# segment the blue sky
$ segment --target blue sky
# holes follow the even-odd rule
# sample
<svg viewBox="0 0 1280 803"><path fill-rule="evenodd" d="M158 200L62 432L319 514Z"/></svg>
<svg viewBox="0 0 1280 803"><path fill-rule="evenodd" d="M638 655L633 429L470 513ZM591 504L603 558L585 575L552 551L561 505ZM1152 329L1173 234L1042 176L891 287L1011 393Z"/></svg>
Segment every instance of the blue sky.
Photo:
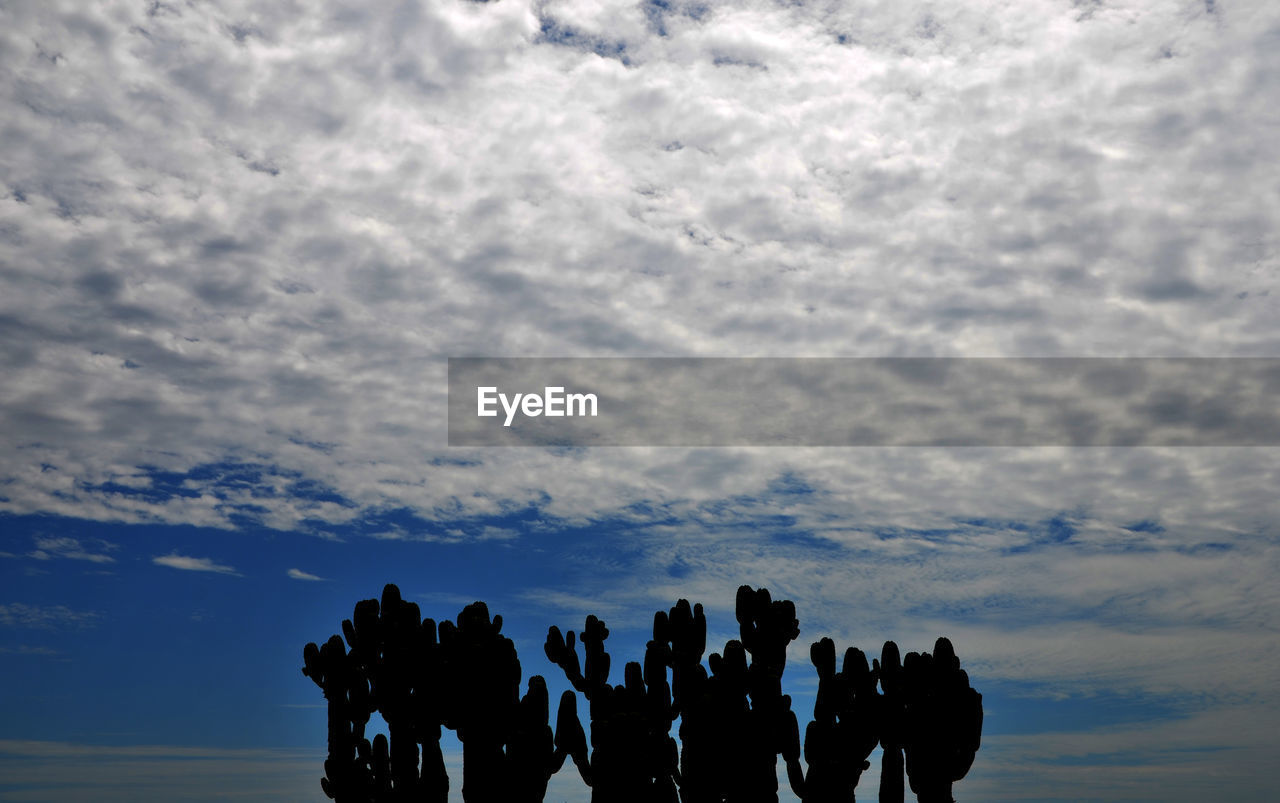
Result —
<svg viewBox="0 0 1280 803"><path fill-rule="evenodd" d="M412 540L324 539L248 526L237 533L179 525L117 525L41 515L6 518L7 544L31 544L26 554L9 554L4 577L12 595L30 602L5 605L7 686L24 690L5 699L5 763L19 780L4 790L13 797L82 796L95 780L64 776L57 765L16 770L31 742L105 748L134 745L211 750L230 770L226 781L265 791L307 775L306 759L323 747L324 717L316 689L298 672L300 643L323 639L361 596L376 596L383 582L394 581L431 616L450 617L471 597L486 599L517 643L526 675L537 673L565 686L539 650L547 623L575 628L586 609L601 612L614 631L609 643L617 660L638 659L643 649L646 609L624 610L601 589L642 579L648 527L617 521L565 527L528 510L462 525L520 532L531 524L547 533L537 546L464 540L436 544ZM1060 679L988 678L975 666L988 713L985 734L997 758L974 771L975 794L999 796L1000 753L1017 747L1019 736L1049 732L1086 735L1095 730L1184 720L1204 711L1205 702L1154 692L1055 688ZM833 562L852 558L841 546L806 544L813 536L779 520L731 535L721 551L813 553ZM1011 627L1070 631L1077 616L1019 615L996 595L963 610L905 611L899 615L973 622L994 619ZM1040 759L1048 766L1121 767L1169 760L1148 744L1118 750L1113 743L1082 754L1070 751ZM793 650L789 686L804 711L811 704L814 680L805 649ZM707 601L718 642L733 635L732 588ZM850 610L843 631L866 636L856 642L869 651L878 650L878 623L862 620L862 605ZM1062 538L1060 520L1034 523L981 522L979 528L1037 531L1050 543ZM238 769L245 755L216 752L263 749L278 765L264 778ZM658 572L676 589L704 557L678 557ZM802 646L829 630L814 630L807 621L842 615L829 609L812 618L801 590ZM191 788L181 794L218 797L219 790ZM1190 751L1194 756L1226 747L1210 743ZM761 576L743 576L748 582L769 582L767 567ZM867 614L885 616L883 607L866 604ZM902 640L921 650L931 645Z"/></svg>
<svg viewBox="0 0 1280 803"><path fill-rule="evenodd" d="M653 612L683 596L708 606L713 644L733 636L733 591L747 582L796 601L801 624L786 683L802 702L814 691L806 645L821 634L874 653L887 637L912 650L949 635L987 704L984 743L961 800L1264 800L1272 796L1268 746L1280 721L1280 603L1276 448L736 448L450 449L446 444L447 357L1278 357L1280 11L1263 0L793 3L602 0L407 0L372 9L358 3L114 2L74 5L0 1L0 772L0 800L219 800L231 785L265 801L318 798L325 739L320 693L300 672L302 644L334 634L355 603L392 582L437 618L482 598L505 617L530 673L562 684L539 650L548 624L576 629L589 611L608 621L615 660L638 656ZM548 800L586 800L582 785L562 774Z"/></svg>
<svg viewBox="0 0 1280 803"><path fill-rule="evenodd" d="M640 658L652 612L682 594L708 605L712 645L736 636L732 608L736 581L766 586L797 601L803 634L793 647L787 679L799 711L809 711L815 684L806 645L825 633L874 653L886 637L914 649L928 649L934 634L951 634L986 700L985 752L962 788L968 796L995 799L1150 799L1150 771L1175 769L1188 796L1216 795L1224 768L1236 768L1244 795L1264 796L1262 733L1273 670L1265 627L1238 598L1256 595L1265 609L1270 567L1246 569L1269 549L1221 540L1173 539L1157 518L1136 519L1112 533L1085 511L1060 511L1040 520L963 517L928 528L874 527L854 534L843 518L826 528L806 523L826 496L795 472L780 476L759 496L629 509L608 520L569 521L536 504L487 516L427 518L406 509L371 511L343 525L286 531L255 525L252 512L224 510L236 527L100 522L41 513L5 516L4 584L13 602L0 607L6 688L22 691L3 698L3 793L14 799L78 799L90 794L219 799L226 784L240 784L257 798L310 796L324 748L324 712L317 689L299 673L301 644L327 637L355 603L393 581L430 616L451 618L470 599L486 599L521 652L524 674L544 674L556 691L565 685L539 649L548 624L576 629L588 611L608 621L615 662ZM192 472L212 490L261 483L267 467L205 465ZM159 500L187 480L158 473L145 493L115 489L106 493ZM328 488L295 488L294 501L351 503ZM569 801L583 792L567 773L554 789ZM1176 578L1140 575L1154 561ZM1180 588L1179 576L1200 577L1204 589ZM1228 596L1214 605L1195 598L1213 592ZM1072 791L1044 786L1053 777ZM1125 582L1104 576L1110 564Z"/></svg>

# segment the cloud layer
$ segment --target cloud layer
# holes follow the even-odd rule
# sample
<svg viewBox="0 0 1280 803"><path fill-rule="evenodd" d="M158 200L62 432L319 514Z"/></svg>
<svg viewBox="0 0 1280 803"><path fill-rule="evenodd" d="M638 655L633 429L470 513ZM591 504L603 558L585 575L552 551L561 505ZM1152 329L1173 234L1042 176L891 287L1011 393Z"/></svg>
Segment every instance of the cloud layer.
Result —
<svg viewBox="0 0 1280 803"><path fill-rule="evenodd" d="M332 2L301 13L265 12L244 4L104 4L70 12L32 2L6 6L2 61L6 121L0 250L2 305L5 507L114 518L226 523L226 505L196 480L187 494L151 499L108 492L149 486L141 466L180 471L228 459L267 464L334 487L357 505L483 506L431 464L443 443L443 358L452 355L1098 356L1273 354L1277 159L1269 91L1277 76L1275 12L1263 3L979 6L671 5L504 2L405 4L382 16ZM277 527L350 516L345 506L277 499L258 514ZM518 497L518 483L466 472L463 485ZM600 460L602 473L632 471L625 463ZM563 473L561 459L528 462Z"/></svg>

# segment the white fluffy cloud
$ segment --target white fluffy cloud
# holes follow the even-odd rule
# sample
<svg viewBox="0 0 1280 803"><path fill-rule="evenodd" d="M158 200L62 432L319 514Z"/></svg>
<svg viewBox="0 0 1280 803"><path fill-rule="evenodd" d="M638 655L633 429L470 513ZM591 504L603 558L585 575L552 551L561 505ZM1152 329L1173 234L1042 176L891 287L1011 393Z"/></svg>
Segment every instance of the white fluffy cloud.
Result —
<svg viewBox="0 0 1280 803"><path fill-rule="evenodd" d="M1275 12L1266 3L1070 5L805 4L638 5L504 2L405 4L383 14L333 2L287 13L240 4L101 4L75 11L31 2L6 5L0 61L6 114L0 229L3 440L4 507L119 519L224 524L236 498L111 493L149 482L138 466L181 470L227 459L273 464L325 483L360 505L479 510L555 472L577 486L619 476L583 513L622 505L652 464L602 454L578 461L537 454L463 471L431 465L443 447L443 357L468 354L619 355L1230 355L1274 353L1276 175L1275 112L1265 101L1276 79ZM351 508L279 495L260 516L272 527L351 517Z"/></svg>

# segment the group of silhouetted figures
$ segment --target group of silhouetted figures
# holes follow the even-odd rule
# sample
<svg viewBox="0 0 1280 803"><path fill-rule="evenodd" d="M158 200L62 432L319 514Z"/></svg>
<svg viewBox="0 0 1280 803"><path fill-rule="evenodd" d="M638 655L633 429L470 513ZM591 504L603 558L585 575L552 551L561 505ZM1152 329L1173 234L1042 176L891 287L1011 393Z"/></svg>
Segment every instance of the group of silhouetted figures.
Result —
<svg viewBox="0 0 1280 803"><path fill-rule="evenodd" d="M569 757L590 789L593 803L777 803L777 756L782 755L791 789L805 803L854 802L854 790L875 746L884 748L879 801L904 801L903 771L920 803L952 803L952 784L965 776L979 747L982 722L981 695L971 688L948 639L938 638L933 653L908 653L903 661L891 640L870 668L862 651L849 647L838 671L835 644L826 637L811 645L810 655L820 679L811 723L806 726L802 750L797 718L781 685L787 647L800 633L792 601L774 601L766 589L739 588L735 607L741 635L701 665L707 639L703 607L681 600L668 612L657 612L643 662L627 663L621 685L609 685L610 657L603 645L610 633L602 620L589 615L579 638L550 627L544 652L589 703L591 751L578 715L576 693L566 690L560 700L554 734L549 724L549 694L542 676L530 676L524 697L520 696L521 668L513 642L501 634L501 616L491 618L483 601L466 606L455 622L422 619L417 605L403 600L396 585L386 585L382 598L359 601L350 620L323 646L305 645L303 673L318 683L328 702L329 753L321 785L327 796L342 803L374 801L448 801L449 782L440 745L441 727L453 729L463 746L463 799L469 803L523 803L543 800L549 780ZM375 710L384 717L389 735L365 739L365 728ZM669 731L679 717L679 747ZM581 640L585 661L580 663L575 641Z"/></svg>

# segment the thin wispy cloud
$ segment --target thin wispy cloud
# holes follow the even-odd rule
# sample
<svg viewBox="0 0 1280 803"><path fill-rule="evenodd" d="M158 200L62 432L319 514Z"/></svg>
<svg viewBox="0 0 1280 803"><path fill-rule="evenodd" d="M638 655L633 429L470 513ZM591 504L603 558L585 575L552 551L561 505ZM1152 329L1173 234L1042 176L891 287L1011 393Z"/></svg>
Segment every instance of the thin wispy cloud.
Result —
<svg viewBox="0 0 1280 803"><path fill-rule="evenodd" d="M16 602L0 605L0 626L22 628L47 629L80 629L96 625L102 617L98 612L75 610L63 605L34 605Z"/></svg>
<svg viewBox="0 0 1280 803"><path fill-rule="evenodd" d="M57 656L63 653L53 648L37 645L18 645L16 646L0 646L0 653L14 655L37 656Z"/></svg>
<svg viewBox="0 0 1280 803"><path fill-rule="evenodd" d="M287 572L287 576L295 580L312 581L322 581L327 579L295 568L290 568Z"/></svg>
<svg viewBox="0 0 1280 803"><path fill-rule="evenodd" d="M47 536L35 538L35 549L28 553L28 557L40 560L50 560L59 558L88 561L95 563L113 563L116 559L104 552L118 549L118 545L103 541L99 541L90 545L82 544L79 539L68 537ZM100 551L91 551L95 548Z"/></svg>
<svg viewBox="0 0 1280 803"><path fill-rule="evenodd" d="M213 559L184 556L176 553L172 553L168 555L153 557L152 562L157 565L188 571L207 572L234 575L240 575L234 567L217 563Z"/></svg>
<svg viewBox="0 0 1280 803"><path fill-rule="evenodd" d="M8 782L21 785L24 799L48 801L89 798L112 801L213 800L217 795L216 789L236 788L258 800L296 799L307 796L312 787L319 788L313 777L315 763L323 761L323 750L261 748L237 749L156 745L106 745L14 739L0 741L0 771Z"/></svg>

